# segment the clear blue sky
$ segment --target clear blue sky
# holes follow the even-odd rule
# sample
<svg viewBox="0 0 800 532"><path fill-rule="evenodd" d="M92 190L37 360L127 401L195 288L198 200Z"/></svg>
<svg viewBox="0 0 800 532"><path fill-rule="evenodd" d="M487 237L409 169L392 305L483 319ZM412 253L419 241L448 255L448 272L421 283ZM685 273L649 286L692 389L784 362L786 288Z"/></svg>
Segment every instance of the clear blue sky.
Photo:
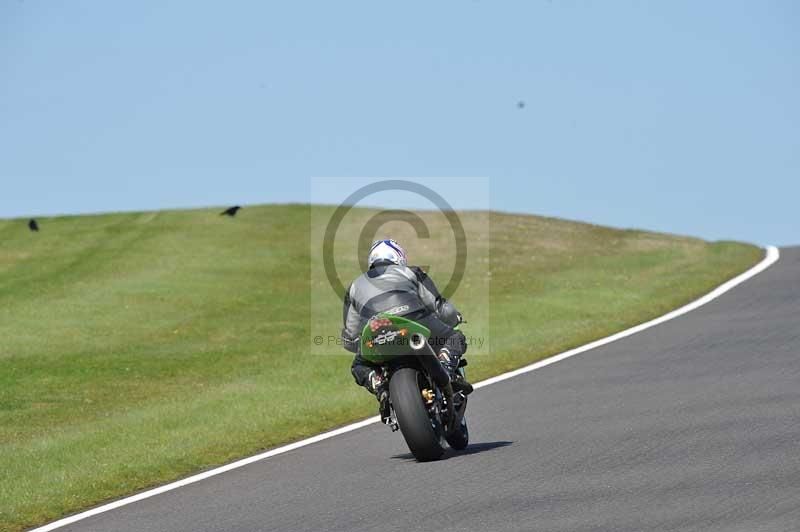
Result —
<svg viewBox="0 0 800 532"><path fill-rule="evenodd" d="M492 208L701 236L781 244L800 243L800 2L668 1L453 1L136 2L9 0L0 3L0 217L310 200L309 179L314 176L484 176L490 178ZM449 198L456 207L484 206L484 199L459 189Z"/></svg>

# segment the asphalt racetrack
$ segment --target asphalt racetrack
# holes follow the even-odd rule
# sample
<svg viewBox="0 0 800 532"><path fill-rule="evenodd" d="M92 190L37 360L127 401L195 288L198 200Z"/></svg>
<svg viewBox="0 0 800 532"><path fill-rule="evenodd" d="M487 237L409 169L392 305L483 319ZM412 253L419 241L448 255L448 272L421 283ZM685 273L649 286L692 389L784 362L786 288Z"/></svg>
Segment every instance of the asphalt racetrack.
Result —
<svg viewBox="0 0 800 532"><path fill-rule="evenodd" d="M297 531L514 531L683 530L741 532L800 530L800 248L785 248L775 265L701 308L640 333L474 392L468 413L473 443L463 453L450 452L441 462L420 464L411 459L402 437L377 424L286 453L76 522L59 530L108 532Z"/></svg>

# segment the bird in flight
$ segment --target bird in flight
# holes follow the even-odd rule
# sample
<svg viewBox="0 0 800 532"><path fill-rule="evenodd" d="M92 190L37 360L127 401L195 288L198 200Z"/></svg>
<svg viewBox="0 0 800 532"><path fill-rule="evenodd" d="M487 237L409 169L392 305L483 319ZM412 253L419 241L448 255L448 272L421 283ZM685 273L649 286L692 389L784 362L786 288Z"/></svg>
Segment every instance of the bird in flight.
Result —
<svg viewBox="0 0 800 532"><path fill-rule="evenodd" d="M28 223L28 226L30 230L34 232L38 232L39 231L39 227L37 221L34 219L30 219Z"/></svg>
<svg viewBox="0 0 800 532"><path fill-rule="evenodd" d="M234 217L241 208L241 207L237 205L235 206L230 207L221 213L220 212L220 216L226 215L232 217Z"/></svg>
<svg viewBox="0 0 800 532"><path fill-rule="evenodd" d="M519 102L518 100L517 106L519 109L523 109L525 106L526 105L524 101L520 100Z"/></svg>

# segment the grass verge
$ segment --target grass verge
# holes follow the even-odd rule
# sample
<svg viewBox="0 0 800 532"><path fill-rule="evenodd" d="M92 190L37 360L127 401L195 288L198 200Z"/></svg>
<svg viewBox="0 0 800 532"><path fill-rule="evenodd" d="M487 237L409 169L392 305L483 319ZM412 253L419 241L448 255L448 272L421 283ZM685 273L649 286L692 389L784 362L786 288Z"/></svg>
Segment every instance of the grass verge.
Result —
<svg viewBox="0 0 800 532"><path fill-rule="evenodd" d="M290 205L247 207L234 219L217 217L217 210L171 211L41 219L42 232L33 234L20 219L0 222L0 530L18 530L132 492L375 413L374 400L351 383L349 355L308 356L306 346L313 332L339 333L340 304L331 297L323 305L323 321L309 324L313 225L329 216L332 208ZM498 374L656 317L693 299L758 262L763 252L754 246L602 227L541 217L471 212L461 214L467 228L482 227L487 238L470 244L484 249L491 286L488 302L482 290L468 290L489 280L467 276L454 300L469 319L466 334L489 339L486 350L470 349L470 377L475 380ZM443 259L434 242L408 245L411 255L435 269ZM344 230L353 232L376 211L359 209ZM447 229L430 213L420 213L436 236ZM358 267L351 257L341 276L355 276ZM391 233L410 242L409 228L395 227Z"/></svg>

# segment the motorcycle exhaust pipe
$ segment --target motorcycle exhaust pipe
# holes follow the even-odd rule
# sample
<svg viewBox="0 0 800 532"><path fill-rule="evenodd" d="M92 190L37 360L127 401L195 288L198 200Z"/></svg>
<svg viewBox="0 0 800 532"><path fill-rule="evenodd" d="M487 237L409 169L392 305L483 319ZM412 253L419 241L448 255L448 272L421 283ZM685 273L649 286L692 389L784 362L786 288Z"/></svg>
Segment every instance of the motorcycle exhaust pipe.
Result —
<svg viewBox="0 0 800 532"><path fill-rule="evenodd" d="M421 350L426 346L430 348L425 337L419 333L413 333L410 338L410 346L413 350L417 352Z"/></svg>
<svg viewBox="0 0 800 532"><path fill-rule="evenodd" d="M413 333L410 338L409 343L410 347L415 351L421 364L446 397L447 403L447 419L451 420L445 427L446 432L450 432L457 426L454 422L456 415L454 408L453 392L450 375L441 363L433 350L424 335L417 333ZM460 424L460 417L457 422ZM463 409L461 414L463 417Z"/></svg>
<svg viewBox="0 0 800 532"><path fill-rule="evenodd" d="M424 335L417 333L413 333L410 338L409 343L410 347L415 351L423 367L428 373L437 385L444 391L451 389L450 377L448 373L442 365Z"/></svg>

